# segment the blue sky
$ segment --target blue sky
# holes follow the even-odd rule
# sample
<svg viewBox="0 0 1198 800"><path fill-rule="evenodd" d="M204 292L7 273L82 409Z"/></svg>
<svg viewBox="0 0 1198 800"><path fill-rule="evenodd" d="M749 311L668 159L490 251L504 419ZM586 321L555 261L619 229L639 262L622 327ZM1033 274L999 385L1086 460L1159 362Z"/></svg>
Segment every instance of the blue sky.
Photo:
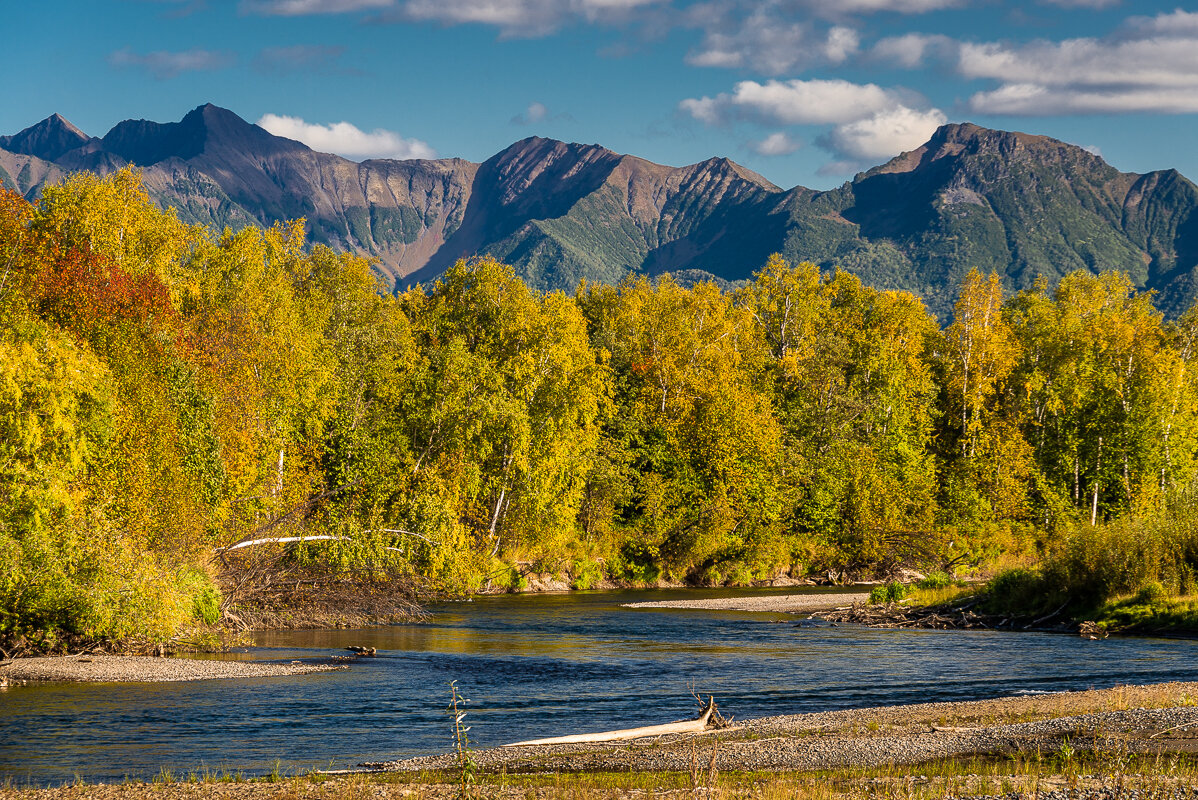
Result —
<svg viewBox="0 0 1198 800"><path fill-rule="evenodd" d="M65 0L53 3L10 3L5 10L7 41L0 55L7 79L0 108L0 133L14 133L57 111L97 137L123 118L175 121L192 108L210 101L274 131L348 157L461 157L480 162L519 138L535 135L591 143L676 166L725 155L784 187L829 188L921 141L946 120L1045 134L1094 149L1119 169L1138 172L1173 167L1198 180L1194 127L1198 112L1198 10L1141 0L1036 0L1020 3L980 0L561 0Z"/></svg>

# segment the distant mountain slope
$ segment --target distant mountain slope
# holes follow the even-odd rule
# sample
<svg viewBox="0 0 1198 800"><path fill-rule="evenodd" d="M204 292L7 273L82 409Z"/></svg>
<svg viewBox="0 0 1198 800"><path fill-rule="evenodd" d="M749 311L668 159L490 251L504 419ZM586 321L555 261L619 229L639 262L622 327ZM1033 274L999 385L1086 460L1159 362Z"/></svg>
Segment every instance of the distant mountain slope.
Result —
<svg viewBox="0 0 1198 800"><path fill-rule="evenodd" d="M916 291L941 317L948 317L959 280L972 267L999 271L1009 289L1027 288L1040 274L1053 281L1073 269L1121 269L1142 289L1155 289L1161 309L1176 315L1198 297L1198 187L1173 170L1139 175L1119 172L1093 153L1046 137L990 130L967 124L944 126L924 145L825 193L800 187L787 191L721 157L675 169L598 147L530 137L479 164L458 159L354 162L269 133L226 110L205 104L176 123L123 121L100 139L91 138L57 115L0 142L0 182L29 196L74 170L112 171L132 162L142 167L150 194L189 221L235 227L305 216L312 240L374 257L392 285L432 280L458 257L488 252L514 265L530 283L541 288L572 290L579 280L617 281L630 272L709 275L725 281L747 280L772 252L851 270L872 286Z"/></svg>
<svg viewBox="0 0 1198 800"><path fill-rule="evenodd" d="M1194 301L1193 272L1198 263L1197 188L1173 170L1139 175L1119 172L1088 151L1046 137L990 130L966 124L944 126L922 147L863 174L836 191L816 193L797 190L787 203L789 215L784 253L791 257L806 257L826 265L841 264L874 285L908 289L924 296L941 315L950 309L955 288L969 268L999 271L1009 289L1029 288L1040 274L1052 283L1074 269L1119 269L1129 274L1138 288L1156 290L1162 309L1177 313Z"/></svg>
<svg viewBox="0 0 1198 800"><path fill-rule="evenodd" d="M15 154L28 155L51 161L70 151L86 145L90 138L60 115L55 114L41 122L13 136L0 136L0 148Z"/></svg>

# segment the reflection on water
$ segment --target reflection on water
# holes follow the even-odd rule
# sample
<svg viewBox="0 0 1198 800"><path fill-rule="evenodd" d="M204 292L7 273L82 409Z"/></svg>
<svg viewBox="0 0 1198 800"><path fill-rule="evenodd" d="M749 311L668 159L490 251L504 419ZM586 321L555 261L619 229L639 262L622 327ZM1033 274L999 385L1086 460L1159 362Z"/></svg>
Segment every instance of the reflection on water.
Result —
<svg viewBox="0 0 1198 800"><path fill-rule="evenodd" d="M580 719L593 720L598 729L649 724L685 717L694 709L689 689L716 696L725 712L741 718L835 708L972 698L1198 677L1194 641L1121 639L1092 642L1069 636L980 632L871 630L853 627L797 629L790 615L663 609L623 609L620 603L681 596L680 592L611 592L499 597L436 606L428 623L347 631L280 631L259 634L254 649L227 658L283 659L328 657L350 644L378 647L378 657L358 660L349 670L293 677L166 684L55 685L19 687L0 694L0 776L38 783L68 780L77 774L102 781L203 768L268 772L278 759L286 770L446 751L452 746L447 705L449 680L457 680L470 699L471 738L478 747L575 731ZM720 595L721 591L687 593L696 597Z"/></svg>

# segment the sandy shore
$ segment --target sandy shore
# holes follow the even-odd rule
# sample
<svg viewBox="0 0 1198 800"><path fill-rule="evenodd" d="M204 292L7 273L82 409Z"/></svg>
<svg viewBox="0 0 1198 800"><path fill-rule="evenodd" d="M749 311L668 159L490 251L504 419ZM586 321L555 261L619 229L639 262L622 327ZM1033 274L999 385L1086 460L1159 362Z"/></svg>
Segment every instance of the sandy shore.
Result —
<svg viewBox="0 0 1198 800"><path fill-rule="evenodd" d="M236 679L292 675L343 669L345 665L310 664L297 662L285 663L269 663L205 659L128 656L89 655L84 656L20 658L0 668L0 681L8 684L53 681L94 682L169 682L214 679Z"/></svg>
<svg viewBox="0 0 1198 800"><path fill-rule="evenodd" d="M868 593L829 593L817 594L774 595L684 600L670 600L629 603L622 605L629 608L666 608L743 611L788 613L818 611L850 606L868 600Z"/></svg>

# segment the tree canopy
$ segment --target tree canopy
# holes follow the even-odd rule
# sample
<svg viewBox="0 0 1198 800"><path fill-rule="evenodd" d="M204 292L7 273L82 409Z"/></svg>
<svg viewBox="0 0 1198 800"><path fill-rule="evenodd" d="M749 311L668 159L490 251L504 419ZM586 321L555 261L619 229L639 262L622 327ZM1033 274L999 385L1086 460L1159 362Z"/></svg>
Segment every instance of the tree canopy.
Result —
<svg viewBox="0 0 1198 800"><path fill-rule="evenodd" d="M997 276L971 272L960 287L954 322L942 330L915 295L870 289L851 274L771 257L751 284L735 290L634 275L617 286L582 284L574 296L533 291L489 256L460 261L432 286L385 294L367 260L306 243L302 222L232 232L186 226L156 207L133 170L101 179L84 173L46 190L36 204L0 190L0 638L34 640L45 648L78 637L153 641L216 619L232 600L220 595L220 550L290 530L313 539L293 548L293 558L410 575L450 590L519 584L521 570L576 573L591 568L615 580L742 584L783 574L870 574L907 564L977 568L1005 552L1034 552L1069 523L1089 524L1152 510L1193 481L1198 463L1198 387L1193 366L1198 319L1194 310L1168 324L1120 273L1076 273L1007 297Z"/></svg>

